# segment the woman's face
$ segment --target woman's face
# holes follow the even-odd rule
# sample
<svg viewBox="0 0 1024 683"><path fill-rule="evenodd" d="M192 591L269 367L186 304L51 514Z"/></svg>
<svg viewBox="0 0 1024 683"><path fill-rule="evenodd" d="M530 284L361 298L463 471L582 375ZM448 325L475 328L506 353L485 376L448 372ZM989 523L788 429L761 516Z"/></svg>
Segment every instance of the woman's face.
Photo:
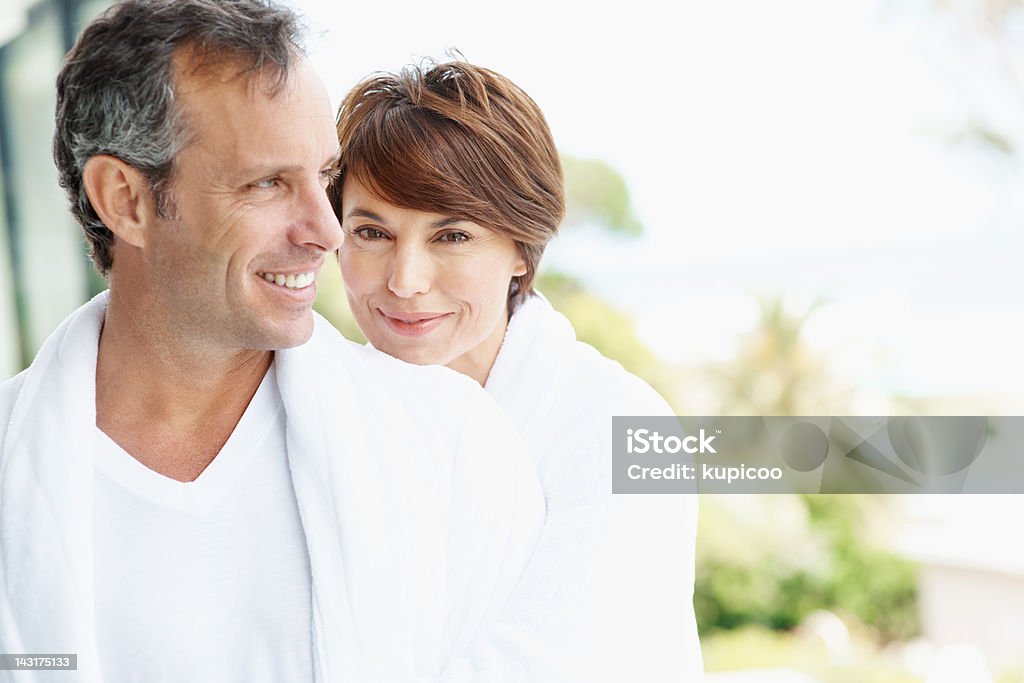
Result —
<svg viewBox="0 0 1024 683"><path fill-rule="evenodd" d="M511 237L463 219L395 206L378 198L352 177L346 179L343 187L341 223L345 235L339 257L350 306L358 325L375 348L411 363L446 365L484 384L502 342L507 324L507 296L511 277L525 274L527 268Z"/></svg>

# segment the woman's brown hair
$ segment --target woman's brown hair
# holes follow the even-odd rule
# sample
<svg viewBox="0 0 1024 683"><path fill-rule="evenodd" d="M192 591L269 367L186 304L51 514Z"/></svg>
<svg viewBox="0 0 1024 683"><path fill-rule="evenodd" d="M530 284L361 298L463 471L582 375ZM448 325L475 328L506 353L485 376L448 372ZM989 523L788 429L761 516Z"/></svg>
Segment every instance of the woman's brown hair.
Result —
<svg viewBox="0 0 1024 683"><path fill-rule="evenodd" d="M541 110L525 92L501 74L459 60L425 67L410 66L395 74L376 74L359 83L346 97L338 111L337 128L341 152L338 177L328 191L335 213L342 219L342 190L345 179L350 176L383 200L398 206L469 220L513 238L528 270L509 284L510 313L531 290L535 273L547 242L554 236L564 215L564 189L559 155Z"/></svg>

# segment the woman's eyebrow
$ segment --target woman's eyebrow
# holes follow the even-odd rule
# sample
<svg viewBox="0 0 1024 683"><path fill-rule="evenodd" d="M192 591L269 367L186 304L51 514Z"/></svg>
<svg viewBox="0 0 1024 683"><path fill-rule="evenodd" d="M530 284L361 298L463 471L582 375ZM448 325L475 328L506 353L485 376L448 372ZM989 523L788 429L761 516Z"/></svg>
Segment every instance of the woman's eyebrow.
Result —
<svg viewBox="0 0 1024 683"><path fill-rule="evenodd" d="M466 222L467 219L456 217L447 217L438 220L431 224L432 229L438 229L450 226L451 225L459 223Z"/></svg>
<svg viewBox="0 0 1024 683"><path fill-rule="evenodd" d="M354 217L363 218L376 222L383 223L387 222L380 216L366 209L355 207L345 215L346 220L350 219Z"/></svg>
<svg viewBox="0 0 1024 683"><path fill-rule="evenodd" d="M345 214L345 220L353 218L363 218L386 225L387 221L381 216L367 209L356 206ZM453 216L438 219L430 224L430 229L436 230L456 224L466 222L468 219Z"/></svg>

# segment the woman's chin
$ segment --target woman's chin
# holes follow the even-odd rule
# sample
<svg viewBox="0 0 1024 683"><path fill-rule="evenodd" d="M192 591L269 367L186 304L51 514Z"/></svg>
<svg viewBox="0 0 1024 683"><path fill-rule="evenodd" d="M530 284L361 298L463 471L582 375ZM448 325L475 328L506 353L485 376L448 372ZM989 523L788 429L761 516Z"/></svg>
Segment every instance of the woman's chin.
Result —
<svg viewBox="0 0 1024 683"><path fill-rule="evenodd" d="M380 344L371 341L377 349L405 362L418 365L445 365L452 360L448 354L441 353L427 344L409 343L409 339L403 339L399 345L382 339Z"/></svg>

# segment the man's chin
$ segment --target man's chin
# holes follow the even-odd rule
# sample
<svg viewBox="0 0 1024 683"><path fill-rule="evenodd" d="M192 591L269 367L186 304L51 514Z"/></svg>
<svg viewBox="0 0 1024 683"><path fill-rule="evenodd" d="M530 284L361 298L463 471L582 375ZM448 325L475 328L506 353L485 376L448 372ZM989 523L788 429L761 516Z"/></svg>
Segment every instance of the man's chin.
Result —
<svg viewBox="0 0 1024 683"><path fill-rule="evenodd" d="M303 345L312 337L314 326L312 313L308 312L302 320L291 321L272 330L267 330L264 342L259 348L272 351L293 348Z"/></svg>
<svg viewBox="0 0 1024 683"><path fill-rule="evenodd" d="M313 332L313 322L311 317L308 326L299 333L291 336L278 348L282 349L293 348L303 345L311 339Z"/></svg>

